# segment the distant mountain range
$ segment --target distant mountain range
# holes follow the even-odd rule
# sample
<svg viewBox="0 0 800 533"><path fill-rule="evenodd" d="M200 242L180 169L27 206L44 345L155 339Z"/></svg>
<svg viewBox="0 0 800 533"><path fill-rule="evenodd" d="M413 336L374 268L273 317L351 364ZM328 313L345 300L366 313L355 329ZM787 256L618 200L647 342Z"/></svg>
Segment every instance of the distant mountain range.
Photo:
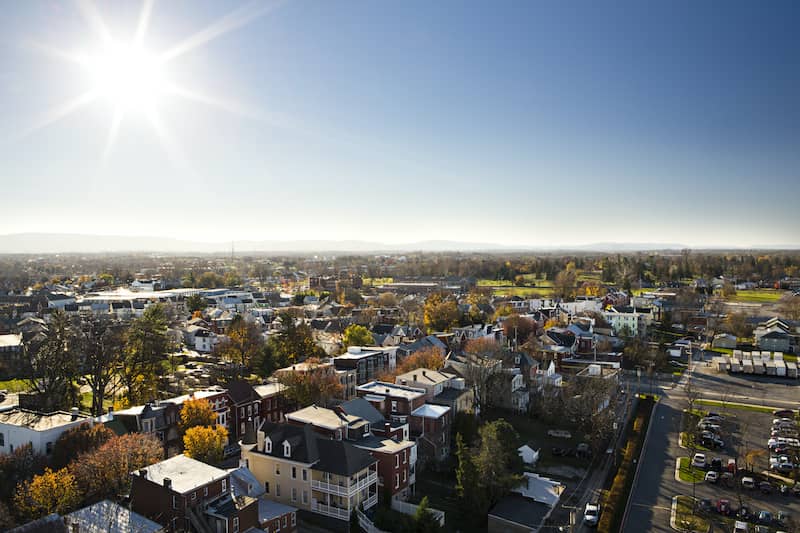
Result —
<svg viewBox="0 0 800 533"><path fill-rule="evenodd" d="M386 252L421 251L426 252L449 251L485 251L489 252L514 251L585 251L630 252L648 250L681 250L690 246L674 243L617 243L611 242L576 245L552 246L528 246L442 240L431 240L399 244L393 244L356 240L302 240L282 241L270 240L260 241L245 240L233 242L236 253L253 252L272 253L313 252L317 253L334 252ZM23 253L27 254L46 253L113 253L136 252L194 253L231 253L231 242L206 242L149 236L122 236L44 233L21 233L17 234L0 235L0 253ZM757 249L798 249L797 245L770 245L748 248ZM722 250L726 247L714 247Z"/></svg>

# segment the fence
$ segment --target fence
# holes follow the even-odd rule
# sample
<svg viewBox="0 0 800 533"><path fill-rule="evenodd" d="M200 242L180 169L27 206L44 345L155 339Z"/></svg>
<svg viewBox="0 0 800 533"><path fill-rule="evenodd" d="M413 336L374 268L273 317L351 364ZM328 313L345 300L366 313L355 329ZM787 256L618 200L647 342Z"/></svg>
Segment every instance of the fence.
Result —
<svg viewBox="0 0 800 533"><path fill-rule="evenodd" d="M419 506L408 502L404 502L396 499L392 499L391 506L392 509L403 514L414 516L417 512ZM445 515L444 511L428 507L429 510L443 528L445 524Z"/></svg>

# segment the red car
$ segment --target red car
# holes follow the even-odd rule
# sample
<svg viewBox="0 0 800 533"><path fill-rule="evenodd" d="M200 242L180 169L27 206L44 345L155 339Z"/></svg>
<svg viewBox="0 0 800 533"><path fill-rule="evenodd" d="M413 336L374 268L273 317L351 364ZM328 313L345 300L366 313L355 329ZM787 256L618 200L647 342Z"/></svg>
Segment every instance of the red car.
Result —
<svg viewBox="0 0 800 533"><path fill-rule="evenodd" d="M730 515L732 511L729 499L718 499L716 508L718 513L726 516Z"/></svg>

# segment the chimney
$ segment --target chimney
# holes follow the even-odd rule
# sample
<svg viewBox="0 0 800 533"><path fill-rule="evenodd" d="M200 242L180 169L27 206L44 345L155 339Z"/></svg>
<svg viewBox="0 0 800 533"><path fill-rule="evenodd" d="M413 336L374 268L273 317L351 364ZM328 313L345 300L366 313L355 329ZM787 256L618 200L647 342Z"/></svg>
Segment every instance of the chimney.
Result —
<svg viewBox="0 0 800 533"><path fill-rule="evenodd" d="M422 373L423 377L426 376L426 370L424 369L423 368Z"/></svg>
<svg viewBox="0 0 800 533"><path fill-rule="evenodd" d="M164 478L163 479L163 486L168 489L171 489L172 485L172 481L171 478L166 477Z"/></svg>
<svg viewBox="0 0 800 533"><path fill-rule="evenodd" d="M413 374L412 377L412 379L415 383L417 380L417 374Z"/></svg>
<svg viewBox="0 0 800 533"><path fill-rule="evenodd" d="M140 469L139 472L140 477L144 478L145 480L147 477L147 469Z"/></svg>
<svg viewBox="0 0 800 533"><path fill-rule="evenodd" d="M77 419L79 415L79 408L77 407L72 407L70 412L71 414L71 420L73 420L73 421Z"/></svg>

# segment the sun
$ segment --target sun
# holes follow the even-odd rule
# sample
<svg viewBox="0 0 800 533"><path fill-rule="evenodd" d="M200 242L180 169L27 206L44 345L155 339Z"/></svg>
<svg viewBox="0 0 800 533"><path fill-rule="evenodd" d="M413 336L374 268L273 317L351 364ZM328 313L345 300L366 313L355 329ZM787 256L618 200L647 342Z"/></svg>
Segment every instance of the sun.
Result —
<svg viewBox="0 0 800 533"><path fill-rule="evenodd" d="M251 116L250 111L244 111L241 105L226 99L213 97L183 85L168 77L167 68L170 62L195 49L262 16L281 4L282 0L251 0L194 34L165 50L153 52L146 47L145 40L155 0L144 0L131 42L116 40L91 0L78 0L78 6L91 31L102 45L92 53L79 54L68 52L62 49L34 43L36 48L55 58L77 64L88 77L88 90L42 114L36 122L21 133L25 136L58 121L95 102L103 101L112 108L112 115L103 153L103 161L111 154L125 116L136 114L146 117L159 141L174 162L181 164L179 144L170 134L168 126L159 113L159 108L167 105L167 96L180 98L245 116Z"/></svg>
<svg viewBox="0 0 800 533"><path fill-rule="evenodd" d="M133 110L146 111L153 109L158 103L159 98L165 94L169 86L166 76L164 64L154 55L141 46L110 43L97 53L86 57L83 62L90 79L91 90L97 97L106 101L116 109L125 112Z"/></svg>

